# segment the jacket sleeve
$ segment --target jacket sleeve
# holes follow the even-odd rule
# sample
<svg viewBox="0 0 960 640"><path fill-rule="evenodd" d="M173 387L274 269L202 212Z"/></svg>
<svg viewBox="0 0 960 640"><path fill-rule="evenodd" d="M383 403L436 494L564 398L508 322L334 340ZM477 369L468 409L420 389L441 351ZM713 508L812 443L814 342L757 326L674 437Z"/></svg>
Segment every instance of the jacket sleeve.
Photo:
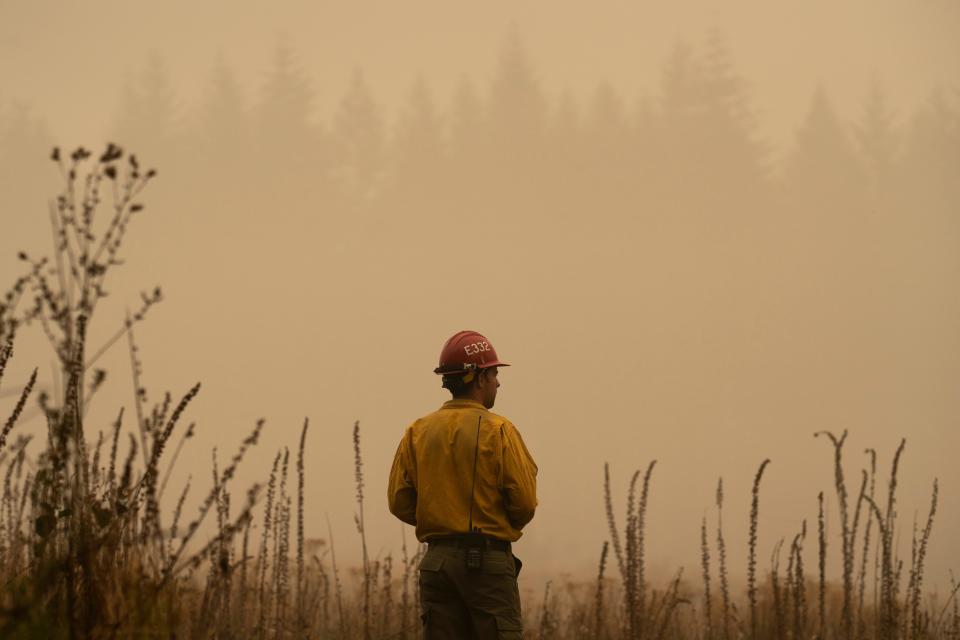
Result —
<svg viewBox="0 0 960 640"><path fill-rule="evenodd" d="M537 505L536 488L536 477L538 469L516 428L510 422L502 426L503 442L503 480L502 491L504 496L506 513L511 525L519 530L532 520Z"/></svg>
<svg viewBox="0 0 960 640"><path fill-rule="evenodd" d="M396 452L390 474L388 489L388 503L390 512L403 522L416 526L416 516L417 494L413 478L415 477L414 462L411 454L412 442L409 428L400 443Z"/></svg>

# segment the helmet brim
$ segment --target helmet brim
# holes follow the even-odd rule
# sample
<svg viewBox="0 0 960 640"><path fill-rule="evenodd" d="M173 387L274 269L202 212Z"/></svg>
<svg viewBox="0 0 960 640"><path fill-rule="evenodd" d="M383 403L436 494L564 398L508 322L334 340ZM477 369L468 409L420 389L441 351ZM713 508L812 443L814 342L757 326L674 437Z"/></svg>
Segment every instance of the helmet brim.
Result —
<svg viewBox="0 0 960 640"><path fill-rule="evenodd" d="M433 370L436 375L452 375L466 373L468 370L462 367L458 368L451 368L439 367ZM498 367L511 366L510 364L497 360L477 365L476 369L481 370L489 368Z"/></svg>

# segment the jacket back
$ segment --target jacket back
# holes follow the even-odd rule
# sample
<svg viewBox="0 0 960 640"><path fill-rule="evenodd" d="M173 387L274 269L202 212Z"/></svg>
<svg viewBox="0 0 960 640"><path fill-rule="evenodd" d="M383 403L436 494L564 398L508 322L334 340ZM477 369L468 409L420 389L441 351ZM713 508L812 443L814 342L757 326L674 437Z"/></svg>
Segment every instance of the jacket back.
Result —
<svg viewBox="0 0 960 640"><path fill-rule="evenodd" d="M440 409L416 421L407 428L397 450L391 471L388 489L388 501L391 512L403 521L415 526L418 540L424 542L434 537L461 534L469 531L472 504L472 523L485 534L501 540L516 541L522 535L521 530L533 517L537 503L536 494L537 468L516 427L508 420L489 411L479 403L471 400L454 399L445 403Z"/></svg>

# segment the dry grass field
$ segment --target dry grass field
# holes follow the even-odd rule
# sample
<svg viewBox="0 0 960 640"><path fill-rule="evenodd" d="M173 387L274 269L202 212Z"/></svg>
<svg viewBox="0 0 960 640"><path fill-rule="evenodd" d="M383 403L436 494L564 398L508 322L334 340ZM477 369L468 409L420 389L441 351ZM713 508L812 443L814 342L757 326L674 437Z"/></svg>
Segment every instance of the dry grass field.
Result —
<svg viewBox="0 0 960 640"><path fill-rule="evenodd" d="M359 424L354 429L358 537L365 539L358 570L336 555L334 539L309 540L304 537L305 422L299 442L279 450L261 485L237 488L232 481L249 448L259 445L260 422L229 459L212 461L213 486L194 515L182 512L190 484L183 488L174 513L162 513L159 504L192 429L182 416L200 389L199 383L183 397L148 407L138 393L133 416L120 411L110 432L90 433L83 418L105 375L92 366L100 355L87 349L86 335L132 218L140 214L139 194L156 174L112 144L99 157L81 148L66 156L55 150L52 158L63 174L64 186L51 211L55 241L52 259L21 255L26 267L0 303L0 384L12 384L2 374L16 347L15 333L26 328L43 330L57 354L64 382L62 398L33 393L37 372L28 379L0 433L0 638L418 638L416 567L422 548L403 546L400 554L373 559L367 555L363 515L364 485ZM599 550L596 581L574 584L548 583L545 592L525 605L528 638L680 639L785 638L853 639L960 638L957 586L935 598L924 582L925 558L938 504L938 485L933 486L928 515L913 532L910 558L898 557L896 487L902 442L887 473L873 465L854 480L846 477L842 458L846 434L823 433L835 461L834 484L842 534L840 582L828 581L823 493L818 521L804 524L792 539L777 541L772 558L757 557L764 462L757 467L751 498L747 567L727 566L723 483L717 483L716 503L702 523L700 575L678 575L666 584L653 584L646 574L645 521L653 464L634 473L627 488L626 521L618 521L608 470L604 495L610 540ZM161 297L155 290L109 344L126 342L137 390L140 365L133 329ZM42 443L18 433L17 424L29 402L42 408L48 429ZM744 596L731 586L732 574L747 576ZM213 527L207 542L200 543L200 527ZM128 455L118 456L120 440L129 441Z"/></svg>

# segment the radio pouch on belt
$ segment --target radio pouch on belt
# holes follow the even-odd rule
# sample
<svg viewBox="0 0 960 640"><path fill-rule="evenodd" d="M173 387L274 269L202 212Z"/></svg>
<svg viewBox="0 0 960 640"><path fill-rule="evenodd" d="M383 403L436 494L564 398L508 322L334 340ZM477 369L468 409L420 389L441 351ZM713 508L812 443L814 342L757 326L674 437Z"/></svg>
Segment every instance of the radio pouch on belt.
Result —
<svg viewBox="0 0 960 640"><path fill-rule="evenodd" d="M476 572L481 570L483 563L483 557L486 544L486 537L477 530L464 536L464 543L466 562L466 568L470 571Z"/></svg>
<svg viewBox="0 0 960 640"><path fill-rule="evenodd" d="M471 488L470 507L468 529L469 532L463 536L463 542L465 550L466 567L468 571L475 572L479 572L483 564L483 557L487 542L486 537L482 534L480 529L473 527L472 516L478 455L480 428L482 417L478 415L478 421L472 484Z"/></svg>

